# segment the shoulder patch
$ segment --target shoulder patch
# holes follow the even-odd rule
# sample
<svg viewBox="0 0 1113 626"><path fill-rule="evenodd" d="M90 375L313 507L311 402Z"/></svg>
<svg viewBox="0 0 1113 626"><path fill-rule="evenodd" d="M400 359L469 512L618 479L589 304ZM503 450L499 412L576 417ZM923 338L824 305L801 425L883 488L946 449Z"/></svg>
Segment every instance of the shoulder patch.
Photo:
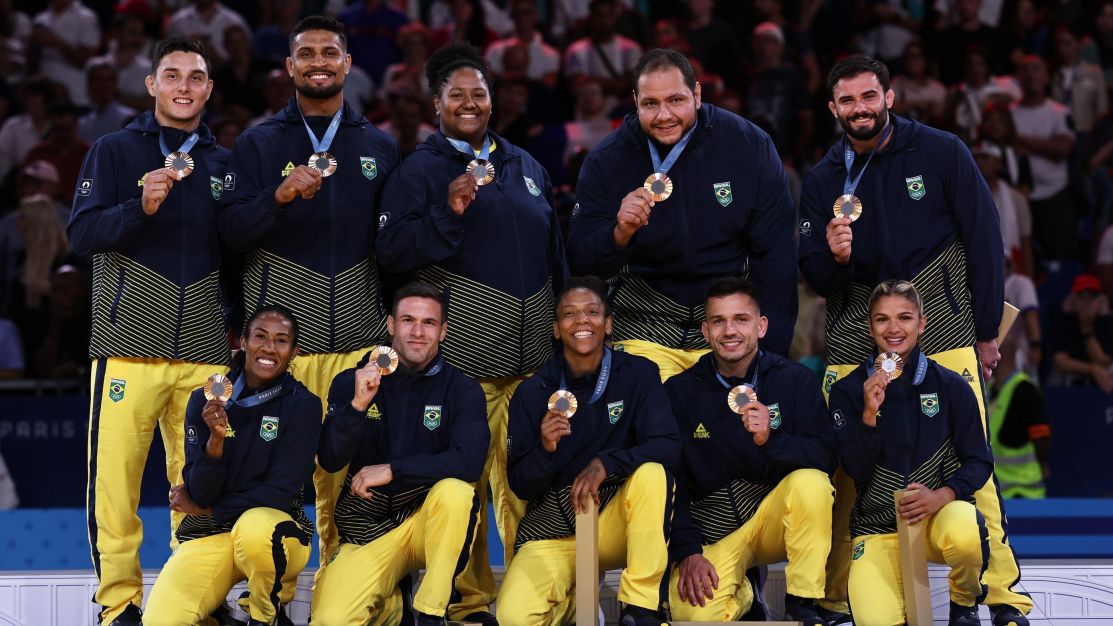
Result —
<svg viewBox="0 0 1113 626"><path fill-rule="evenodd" d="M940 409L938 395L937 393L933 393L929 394L920 394L920 401L923 414L928 417L933 417L938 414Z"/></svg>
<svg viewBox="0 0 1113 626"><path fill-rule="evenodd" d="M911 198L915 200L920 200L926 193L926 189L923 180L922 175L916 175L916 176L905 178L907 190Z"/></svg>
<svg viewBox="0 0 1113 626"><path fill-rule="evenodd" d="M833 425L836 430L844 427L846 423L841 411L842 410L836 409L832 414Z"/></svg>
<svg viewBox="0 0 1113 626"><path fill-rule="evenodd" d="M360 156L360 161L361 173L369 180L373 180L377 175L377 163L375 157Z"/></svg>
<svg viewBox="0 0 1113 626"><path fill-rule="evenodd" d="M527 190L534 196L540 196L541 191L532 178L523 175Z"/></svg>
<svg viewBox="0 0 1113 626"><path fill-rule="evenodd" d="M235 189L236 177L236 173L226 173L223 185L224 189L230 191Z"/></svg>
<svg viewBox="0 0 1113 626"><path fill-rule="evenodd" d="M728 180L727 182L713 183L713 192L717 200L721 206L726 207L731 204L733 199L732 194L731 184Z"/></svg>
<svg viewBox="0 0 1113 626"><path fill-rule="evenodd" d="M272 441L276 439L278 435L279 425L279 417L269 416L263 416L259 432L259 437L265 441Z"/></svg>
<svg viewBox="0 0 1113 626"><path fill-rule="evenodd" d="M92 179L81 179L79 183L77 191L77 195L82 196L88 196L91 194L93 183ZM142 179L140 179L140 187L142 184Z"/></svg>

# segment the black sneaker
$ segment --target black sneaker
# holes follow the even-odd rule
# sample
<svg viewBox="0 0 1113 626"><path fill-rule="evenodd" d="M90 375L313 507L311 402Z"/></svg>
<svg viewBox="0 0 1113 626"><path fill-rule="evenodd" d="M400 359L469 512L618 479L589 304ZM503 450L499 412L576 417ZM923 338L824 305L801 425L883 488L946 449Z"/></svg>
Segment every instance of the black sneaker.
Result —
<svg viewBox="0 0 1113 626"><path fill-rule="evenodd" d="M827 622L828 626L853 626L853 619L852 614L827 609L820 605L817 605L817 612L819 616Z"/></svg>
<svg viewBox="0 0 1113 626"><path fill-rule="evenodd" d="M245 622L235 619L231 609L227 603L223 603L210 614L210 619L215 620L217 626L245 626Z"/></svg>
<svg viewBox="0 0 1113 626"><path fill-rule="evenodd" d="M948 626L980 626L980 622L977 605L970 607L963 606L952 602L950 604L950 612Z"/></svg>
<svg viewBox="0 0 1113 626"><path fill-rule="evenodd" d="M466 615L461 621L471 623L479 624L482 626L498 626L498 621L494 615L487 611L478 611Z"/></svg>
<svg viewBox="0 0 1113 626"><path fill-rule="evenodd" d="M668 626L660 617L656 611L633 605L624 605L621 610L619 622L620 626Z"/></svg>
<svg viewBox="0 0 1113 626"><path fill-rule="evenodd" d="M276 626L295 626L293 620L288 616L286 611L288 607L283 606L279 608L276 621Z"/></svg>
<svg viewBox="0 0 1113 626"><path fill-rule="evenodd" d="M1016 607L1009 605L994 605L990 607L993 626L1029 626L1029 621L1025 615Z"/></svg>
<svg viewBox="0 0 1113 626"><path fill-rule="evenodd" d="M418 612L416 614L416 626L445 626L445 618L442 616L434 616Z"/></svg>
<svg viewBox="0 0 1113 626"><path fill-rule="evenodd" d="M804 626L829 626L827 621L818 614L819 606L814 599L798 597L790 594L786 594L784 603L785 605L785 620L802 622Z"/></svg>
<svg viewBox="0 0 1113 626"><path fill-rule="evenodd" d="M117 616L108 626L142 626L142 611L136 606L130 603L122 613Z"/></svg>

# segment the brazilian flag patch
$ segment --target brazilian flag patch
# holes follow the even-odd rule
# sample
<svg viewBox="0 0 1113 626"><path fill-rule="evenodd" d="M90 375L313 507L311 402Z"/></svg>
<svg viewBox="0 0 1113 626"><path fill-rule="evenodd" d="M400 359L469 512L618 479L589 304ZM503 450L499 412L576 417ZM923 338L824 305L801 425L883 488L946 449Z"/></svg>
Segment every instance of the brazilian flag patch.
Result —
<svg viewBox="0 0 1113 626"><path fill-rule="evenodd" d="M374 157L361 156L360 159L361 173L369 180L373 180L377 175L377 163Z"/></svg>
<svg viewBox="0 0 1113 626"><path fill-rule="evenodd" d="M924 415L928 417L933 417L939 413L939 403L938 396L935 392L930 394L921 394L920 396L921 408Z"/></svg>
<svg viewBox="0 0 1113 626"><path fill-rule="evenodd" d="M831 390L832 386L836 381L837 377L837 372L832 369L828 369L825 373L823 385L824 391L825 393L829 394Z"/></svg>
<svg viewBox="0 0 1113 626"><path fill-rule="evenodd" d="M728 180L728 182L713 183L713 191L716 198L720 205L724 207L728 206L733 201L731 184Z"/></svg>
<svg viewBox="0 0 1113 626"><path fill-rule="evenodd" d="M212 197L216 200L220 200L224 187L223 179L212 176L210 176L210 189Z"/></svg>
<svg viewBox="0 0 1113 626"><path fill-rule="evenodd" d="M921 174L916 176L906 178L906 186L909 194L912 199L919 200L926 194L926 189Z"/></svg>
<svg viewBox="0 0 1113 626"><path fill-rule="evenodd" d="M610 423L613 424L617 423L622 416L624 407L624 401L620 401L609 403L607 406L607 412Z"/></svg>
<svg viewBox="0 0 1113 626"><path fill-rule="evenodd" d="M852 560L857 560L864 555L864 540L856 543L853 548Z"/></svg>
<svg viewBox="0 0 1113 626"><path fill-rule="evenodd" d="M124 397L126 386L126 380L122 379L112 378L110 381L108 395L113 402L120 402Z"/></svg>
<svg viewBox="0 0 1113 626"><path fill-rule="evenodd" d="M442 405L426 405L424 409L423 418L423 422L426 428L431 431L439 427L441 423L442 413Z"/></svg>
<svg viewBox="0 0 1113 626"><path fill-rule="evenodd" d="M782 421L779 403L774 403L768 406L768 410L770 418L770 429L776 429L780 426Z"/></svg>
<svg viewBox="0 0 1113 626"><path fill-rule="evenodd" d="M278 435L279 425L279 417L263 416L259 432L259 437L265 441L272 441L276 439Z"/></svg>

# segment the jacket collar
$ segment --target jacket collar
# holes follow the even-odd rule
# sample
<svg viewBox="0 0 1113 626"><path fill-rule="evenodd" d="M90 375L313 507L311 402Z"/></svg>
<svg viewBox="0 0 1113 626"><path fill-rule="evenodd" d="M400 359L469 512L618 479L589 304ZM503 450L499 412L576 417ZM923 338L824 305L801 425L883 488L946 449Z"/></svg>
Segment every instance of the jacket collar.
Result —
<svg viewBox="0 0 1113 626"><path fill-rule="evenodd" d="M301 113L297 103L296 96L292 96L284 108L274 115L274 119L285 123L302 125L302 120ZM341 125L348 126L369 123L363 116L359 115L344 101L341 110Z"/></svg>
<svg viewBox="0 0 1113 626"><path fill-rule="evenodd" d="M558 387L564 368L563 348L559 347L553 355L538 371L536 375L544 382L543 388L545 389ZM611 381L613 383L616 372L627 364L627 357L625 353L612 347ZM597 370L594 375L598 374Z"/></svg>
<svg viewBox="0 0 1113 626"><path fill-rule="evenodd" d="M881 159L909 148L923 125L919 122L898 116L889 110L890 123L893 127L891 138L885 148L876 154L875 158ZM843 152L845 137L840 137L830 148L825 158L841 168L845 167L843 160L844 156Z"/></svg>
<svg viewBox="0 0 1113 626"><path fill-rule="evenodd" d="M743 382L748 383L753 380L754 372L759 369L761 380L768 380L767 376L781 365L781 357L767 350L759 350L759 354L754 360L744 377L735 384ZM701 381L717 386L721 385L718 380L716 367L713 352L709 352L700 358L696 365L692 369ZM723 376L725 380L732 382L738 379Z"/></svg>
<svg viewBox="0 0 1113 626"><path fill-rule="evenodd" d="M640 150L648 152L648 135L641 126L636 109L626 114L618 131L620 137ZM689 144L689 149L709 134L720 113L719 109L713 105L703 102L697 112L698 127L693 135Z"/></svg>
<svg viewBox="0 0 1113 626"><path fill-rule="evenodd" d="M161 127L156 119L153 111L149 110L142 113L126 125L125 129L134 132L142 134L151 134L158 135L161 131ZM204 123L200 123L195 131L200 137L199 144L206 145L214 143L215 139L210 130Z"/></svg>
<svg viewBox="0 0 1113 626"><path fill-rule="evenodd" d="M459 151L450 143L442 132L438 129L416 148L417 151L431 151L443 157L466 163L470 161L471 157ZM514 158L520 158L521 154L518 148L488 128L488 133L495 143L496 148L490 155L492 161L498 163Z"/></svg>

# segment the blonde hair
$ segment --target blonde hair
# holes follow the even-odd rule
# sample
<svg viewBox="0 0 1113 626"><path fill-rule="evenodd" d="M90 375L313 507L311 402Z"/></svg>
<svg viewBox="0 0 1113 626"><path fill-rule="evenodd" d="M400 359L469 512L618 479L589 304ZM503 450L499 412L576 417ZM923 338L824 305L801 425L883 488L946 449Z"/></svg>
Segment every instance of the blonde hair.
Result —
<svg viewBox="0 0 1113 626"><path fill-rule="evenodd" d="M33 308L38 307L44 298L48 297L51 289L51 273L56 260L62 258L69 252L69 248L63 225L57 211L54 200L47 195L35 194L22 199L19 206L21 235L24 241L25 255L23 278L25 289L26 304Z"/></svg>
<svg viewBox="0 0 1113 626"><path fill-rule="evenodd" d="M889 296L895 296L904 298L913 304L920 315L923 315L923 302L921 296L912 282L904 280L888 280L877 285L872 292L869 301L868 311L872 313L874 306L881 298Z"/></svg>

